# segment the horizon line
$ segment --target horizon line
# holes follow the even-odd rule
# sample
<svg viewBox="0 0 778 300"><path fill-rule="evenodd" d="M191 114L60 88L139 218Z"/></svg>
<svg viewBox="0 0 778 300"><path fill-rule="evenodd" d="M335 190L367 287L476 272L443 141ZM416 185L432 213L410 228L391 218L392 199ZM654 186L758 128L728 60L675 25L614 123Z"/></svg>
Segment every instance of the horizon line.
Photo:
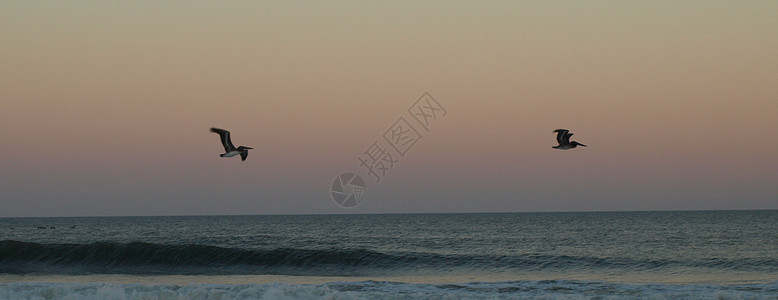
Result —
<svg viewBox="0 0 778 300"><path fill-rule="evenodd" d="M298 214L292 213L266 214L215 214L213 215L203 214L159 215L103 215L81 216L0 216L0 219L42 218L121 218L144 217L237 217L260 216L364 216L387 215L441 215L496 214L530 214L563 213L639 213L662 212L736 212L759 211L778 211L778 208L767 208L763 209L680 209L658 210L592 210L570 211L512 211L498 212L494 211L474 212L418 212L396 213L302 213Z"/></svg>

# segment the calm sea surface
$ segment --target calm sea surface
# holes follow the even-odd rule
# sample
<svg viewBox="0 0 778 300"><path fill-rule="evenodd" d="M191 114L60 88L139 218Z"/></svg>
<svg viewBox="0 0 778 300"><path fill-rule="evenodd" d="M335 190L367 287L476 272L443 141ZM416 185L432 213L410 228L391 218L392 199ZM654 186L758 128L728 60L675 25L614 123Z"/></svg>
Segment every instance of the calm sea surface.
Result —
<svg viewBox="0 0 778 300"><path fill-rule="evenodd" d="M373 298L420 299L609 298L778 299L778 211L731 211L685 212L526 213L476 214L244 216L42 218L0 218L0 299L49 299L369 299Z"/></svg>

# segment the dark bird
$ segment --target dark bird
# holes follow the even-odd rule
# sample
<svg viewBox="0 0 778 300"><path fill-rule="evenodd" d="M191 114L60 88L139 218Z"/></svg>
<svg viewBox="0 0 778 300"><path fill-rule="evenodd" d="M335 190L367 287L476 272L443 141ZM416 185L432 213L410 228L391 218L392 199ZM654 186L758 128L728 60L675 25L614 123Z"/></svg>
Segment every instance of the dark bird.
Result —
<svg viewBox="0 0 778 300"><path fill-rule="evenodd" d="M253 148L244 146L240 146L236 148L231 141L230 136L230 132L222 129L216 128L211 128L210 131L216 133L220 135L221 142L225 149L225 153L219 155L222 157L232 157L240 154L242 161L245 161L247 157L249 149L255 149Z"/></svg>
<svg viewBox="0 0 778 300"><path fill-rule="evenodd" d="M575 141L570 142L570 138L573 134L568 132L570 130L562 129L557 129L552 132L557 132L557 142L560 144L552 148L564 150L575 148L578 146L588 147L586 145L579 143Z"/></svg>

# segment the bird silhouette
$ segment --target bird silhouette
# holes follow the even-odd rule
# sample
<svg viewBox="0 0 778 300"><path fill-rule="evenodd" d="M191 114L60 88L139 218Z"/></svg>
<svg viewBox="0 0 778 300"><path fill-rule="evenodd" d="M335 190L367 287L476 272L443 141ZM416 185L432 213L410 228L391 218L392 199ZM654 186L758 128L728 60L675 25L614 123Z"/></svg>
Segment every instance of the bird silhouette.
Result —
<svg viewBox="0 0 778 300"><path fill-rule="evenodd" d="M568 132L570 130L562 129L557 129L552 132L557 133L557 141L559 145L551 147L554 148L564 150L575 148L578 146L587 147L587 146L581 143L574 141L570 142L570 138L573 134Z"/></svg>
<svg viewBox="0 0 778 300"><path fill-rule="evenodd" d="M225 149L225 153L219 155L222 157L232 157L240 154L242 161L245 161L248 155L248 150L253 148L245 146L240 146L236 148L231 141L229 131L217 128L211 128L210 131L219 134L221 142Z"/></svg>

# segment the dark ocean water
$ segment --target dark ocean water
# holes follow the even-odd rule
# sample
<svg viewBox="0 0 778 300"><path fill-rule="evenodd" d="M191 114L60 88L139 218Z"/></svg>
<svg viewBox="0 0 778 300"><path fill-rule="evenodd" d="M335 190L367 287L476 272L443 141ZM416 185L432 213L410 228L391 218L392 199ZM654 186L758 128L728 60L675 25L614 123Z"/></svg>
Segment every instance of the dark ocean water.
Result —
<svg viewBox="0 0 778 300"><path fill-rule="evenodd" d="M0 218L0 298L35 298L41 293L77 298L117 298L227 299L236 298L439 298L562 298L621 297L696 298L778 298L778 211L707 211L703 212L640 212L374 215L235 216L42 218ZM166 279L185 277L189 284L169 283ZM234 278L241 278L241 284L229 284Z"/></svg>

